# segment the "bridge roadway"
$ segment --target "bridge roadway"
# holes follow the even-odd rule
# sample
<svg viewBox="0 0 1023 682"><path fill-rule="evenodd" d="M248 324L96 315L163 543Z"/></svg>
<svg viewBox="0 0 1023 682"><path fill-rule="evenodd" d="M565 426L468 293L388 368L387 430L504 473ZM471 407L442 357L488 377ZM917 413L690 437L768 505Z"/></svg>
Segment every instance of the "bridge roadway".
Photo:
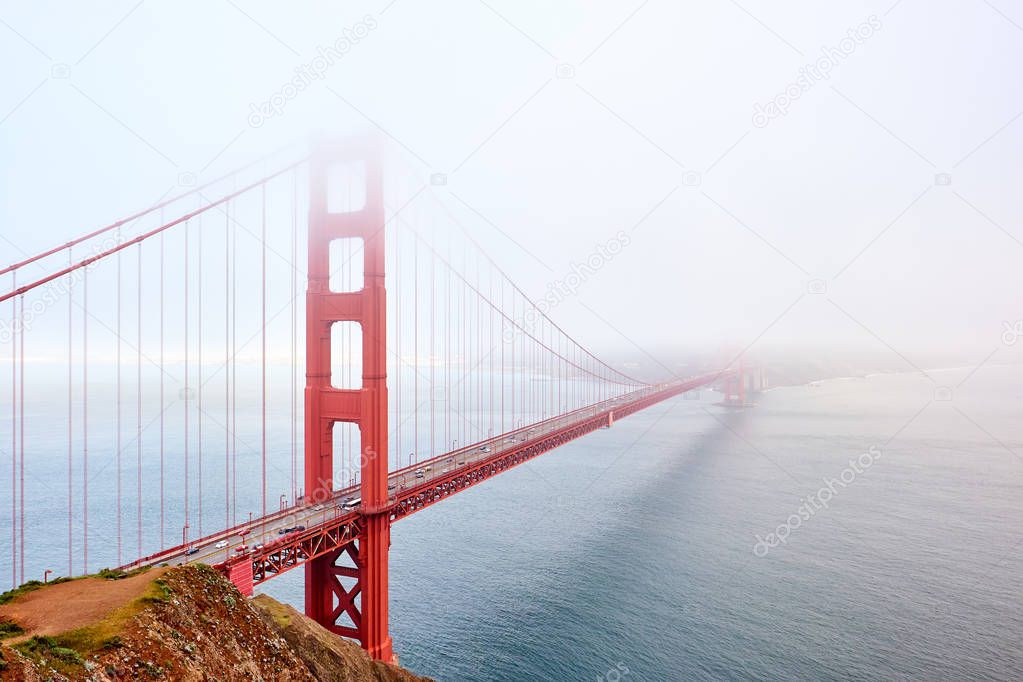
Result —
<svg viewBox="0 0 1023 682"><path fill-rule="evenodd" d="M490 438L392 472L388 480L389 503L387 509L393 519L402 518L520 463L640 410L672 397L713 383L727 374L720 372L642 388L624 395ZM332 497L322 502L312 501L285 508L261 518L163 551L122 567L126 570L142 566L204 563L218 566L225 570L248 559L253 561L255 584L350 542L358 535L363 510L353 504L361 493L356 485L334 492Z"/></svg>

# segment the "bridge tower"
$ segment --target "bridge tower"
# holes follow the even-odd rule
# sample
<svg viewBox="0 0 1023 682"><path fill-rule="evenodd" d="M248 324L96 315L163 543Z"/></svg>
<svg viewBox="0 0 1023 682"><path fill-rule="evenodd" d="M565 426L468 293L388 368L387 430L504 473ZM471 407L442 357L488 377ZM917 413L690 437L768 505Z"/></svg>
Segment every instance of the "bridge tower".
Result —
<svg viewBox="0 0 1023 682"><path fill-rule="evenodd" d="M388 558L390 534L387 487L388 463L388 397L386 375L386 315L383 178L379 146L375 140L319 143L310 160L305 419L305 504L316 504L329 500L333 493L333 427L339 422L358 424L361 443L361 529L357 541L305 565L306 614L336 634L357 639L374 659L394 661L388 618ZM331 328L337 322L356 322L362 326L362 386L358 389L337 389L331 383ZM364 258L364 283L358 291L339 293L330 291L330 243L338 239L361 239ZM329 204L331 169L338 167L362 170L357 176L364 184L364 204L344 212L331 212ZM346 613L353 625L340 624Z"/></svg>
<svg viewBox="0 0 1023 682"><path fill-rule="evenodd" d="M721 405L729 407L752 407L753 403L748 398L748 393L751 389L750 381L755 375L747 369L744 357L740 356L735 372L726 376L722 384L722 400ZM758 388L752 387L753 392L757 392Z"/></svg>

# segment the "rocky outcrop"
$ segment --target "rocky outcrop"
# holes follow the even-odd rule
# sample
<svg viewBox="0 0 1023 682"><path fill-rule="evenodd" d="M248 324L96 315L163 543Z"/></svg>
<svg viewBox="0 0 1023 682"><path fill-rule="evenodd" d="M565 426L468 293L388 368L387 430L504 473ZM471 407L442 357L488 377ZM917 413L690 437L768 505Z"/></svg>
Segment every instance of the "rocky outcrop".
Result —
<svg viewBox="0 0 1023 682"><path fill-rule="evenodd" d="M188 566L132 576L112 574L20 591L0 607L0 678L3 682L70 681L109 682L128 680L312 682L318 680L391 682L425 680L400 669L371 660L357 645L334 636L298 612L267 597L248 600L214 570L204 566ZM75 604L89 605L91 615L84 622ZM71 630L60 627L65 618Z"/></svg>
<svg viewBox="0 0 1023 682"><path fill-rule="evenodd" d="M414 675L400 668L371 659L367 653L354 643L338 637L290 606L282 604L265 595L260 595L253 600L253 604L269 626L285 639L293 652L300 657L316 679L321 682L360 682L368 680L379 682L428 682L429 678Z"/></svg>

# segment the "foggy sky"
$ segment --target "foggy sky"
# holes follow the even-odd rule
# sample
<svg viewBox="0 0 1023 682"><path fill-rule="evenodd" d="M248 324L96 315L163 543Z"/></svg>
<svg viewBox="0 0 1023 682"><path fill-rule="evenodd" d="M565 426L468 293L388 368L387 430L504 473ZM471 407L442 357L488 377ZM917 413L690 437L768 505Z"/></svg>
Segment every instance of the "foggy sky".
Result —
<svg viewBox="0 0 1023 682"><path fill-rule="evenodd" d="M0 180L0 260L4 265L148 205L189 173L206 180L286 143L303 144L312 131L383 130L403 175L425 181L440 172L448 181L427 190L475 234L512 277L538 298L622 231L630 242L582 281L551 316L597 349L753 348L862 349L915 357L934 350L963 352L978 361L995 349L1009 362L1015 349L1002 344L1003 325L1023 318L1019 261L1023 253L1020 153L1023 145L1023 10L1006 0L886 0L882 2L502 2L491 0L278 3L217 1L80 3L0 3ZM346 51L294 96L279 100L286 84L323 64L315 60L343 37ZM788 90L785 114L755 116ZM254 117L276 95L280 111ZM428 221L432 203L409 216Z"/></svg>

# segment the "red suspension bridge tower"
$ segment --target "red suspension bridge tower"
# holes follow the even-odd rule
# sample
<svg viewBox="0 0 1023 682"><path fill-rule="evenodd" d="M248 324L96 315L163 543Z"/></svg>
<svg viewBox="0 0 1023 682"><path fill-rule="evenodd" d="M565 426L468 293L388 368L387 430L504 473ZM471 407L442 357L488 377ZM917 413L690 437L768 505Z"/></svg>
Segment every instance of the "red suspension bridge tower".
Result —
<svg viewBox="0 0 1023 682"><path fill-rule="evenodd" d="M362 521L357 542L306 563L306 614L337 634L357 639L374 658L387 661L394 659L388 624L388 555L390 543L390 521L388 507L388 404L386 358L386 313L383 178L379 147L371 141L321 144L310 161L310 197L309 216L305 414L305 503L316 504L330 500L333 494L333 431L336 423L355 423L360 430ZM331 327L338 322L357 322L362 328L362 386L358 389L334 389L331 380ZM330 243L338 239L362 240L364 283L359 291L340 293L330 291ZM342 213L329 211L331 169L339 166L364 169L364 206ZM338 623L347 615L352 625Z"/></svg>

